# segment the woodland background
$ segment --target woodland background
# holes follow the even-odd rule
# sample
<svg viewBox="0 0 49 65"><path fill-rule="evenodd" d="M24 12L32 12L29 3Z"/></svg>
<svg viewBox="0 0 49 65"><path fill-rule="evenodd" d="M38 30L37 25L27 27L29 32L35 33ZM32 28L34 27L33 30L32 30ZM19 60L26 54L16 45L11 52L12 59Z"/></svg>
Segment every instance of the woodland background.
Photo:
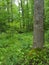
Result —
<svg viewBox="0 0 49 65"><path fill-rule="evenodd" d="M44 0L44 37L45 41L44 48L43 50L39 49L38 48L38 53L36 53L37 49L33 50L32 51L33 41L33 28L34 14L34 1L32 0L18 0L16 4L16 1L14 0L0 0L0 65L49 65L49 0Z"/></svg>

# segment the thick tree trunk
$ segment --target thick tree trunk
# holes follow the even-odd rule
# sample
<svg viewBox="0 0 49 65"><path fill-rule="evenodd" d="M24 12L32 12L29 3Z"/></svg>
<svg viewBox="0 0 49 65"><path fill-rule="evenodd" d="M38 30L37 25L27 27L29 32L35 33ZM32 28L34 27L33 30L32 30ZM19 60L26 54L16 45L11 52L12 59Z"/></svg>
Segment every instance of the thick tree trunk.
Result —
<svg viewBox="0 0 49 65"><path fill-rule="evenodd" d="M43 25L44 19L44 0L34 0L34 42L33 47L36 48L42 48L44 43L44 29Z"/></svg>

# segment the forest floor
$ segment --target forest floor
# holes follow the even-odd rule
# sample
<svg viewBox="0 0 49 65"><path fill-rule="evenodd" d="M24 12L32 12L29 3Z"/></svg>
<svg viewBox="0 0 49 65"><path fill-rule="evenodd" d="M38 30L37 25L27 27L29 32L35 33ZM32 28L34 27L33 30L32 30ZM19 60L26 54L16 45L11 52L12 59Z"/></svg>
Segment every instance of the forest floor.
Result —
<svg viewBox="0 0 49 65"><path fill-rule="evenodd" d="M20 34L16 33L11 34L13 33L9 34L5 33L0 34L0 65L11 65L16 64L20 62L21 63L23 63L21 62L24 57L24 54L27 54L30 50L32 48L33 42L33 33L31 32L29 33L24 33ZM47 42L46 44L47 48L49 45ZM27 63L27 62L26 61L26 63ZM13 63L14 64L12 64L12 63ZM20 64L21 65L23 64ZM24 65L25 65L25 64L24 63ZM18 65L19 65L19 64L18 64Z"/></svg>

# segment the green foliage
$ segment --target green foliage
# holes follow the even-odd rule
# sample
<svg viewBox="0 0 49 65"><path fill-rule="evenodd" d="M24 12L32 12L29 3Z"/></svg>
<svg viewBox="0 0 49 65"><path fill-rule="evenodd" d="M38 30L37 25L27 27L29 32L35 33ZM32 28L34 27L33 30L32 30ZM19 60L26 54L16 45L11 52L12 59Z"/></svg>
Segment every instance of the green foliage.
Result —
<svg viewBox="0 0 49 65"><path fill-rule="evenodd" d="M30 51L30 53L28 57L29 57L29 65L49 65L49 60L48 56L49 58L48 52L49 54L48 48L41 49L37 48L39 49L34 49Z"/></svg>
<svg viewBox="0 0 49 65"><path fill-rule="evenodd" d="M18 34L18 33L2 33L2 34L0 34L0 65L49 65L49 48L48 48L49 45L46 43L48 46L46 46L47 48L44 48L44 49L32 49L32 39L34 38L32 37L32 33L23 33L23 34ZM45 36L45 37L47 37ZM32 49L32 50L31 50Z"/></svg>
<svg viewBox="0 0 49 65"><path fill-rule="evenodd" d="M31 39L32 40L32 33L27 33L27 34L16 34L16 33L12 34L12 33L8 33L8 34L7 33L3 33L0 35L0 65L17 65L17 64L22 64L23 61L24 59L24 57L28 51L32 44L30 46L30 43L32 43ZM30 34L30 35L29 34ZM29 36L28 36L29 35ZM27 49L27 50L26 50Z"/></svg>
<svg viewBox="0 0 49 65"><path fill-rule="evenodd" d="M49 1L47 0L45 0L45 6L44 4L45 8L44 6L45 10L45 14L44 12L45 16L44 19L45 23L44 21L45 26L45 30L49 30Z"/></svg>
<svg viewBox="0 0 49 65"><path fill-rule="evenodd" d="M49 44L49 30L48 30L45 35L45 44L48 48Z"/></svg>
<svg viewBox="0 0 49 65"><path fill-rule="evenodd" d="M33 20L34 14L33 16L34 6L34 1L30 0L26 0L22 1L22 5L20 2L18 6L14 3L14 0L13 1L12 3L12 0L1 0L0 3L0 28L1 26L0 32L4 32L7 31L8 28L12 29L12 27L10 25L11 22L13 24L11 25L16 24L15 26L13 26L13 29L18 29L18 31L25 31L23 32L27 31L26 32L34 30L33 29ZM44 3L45 3L44 6L44 27L45 31L49 30L49 1L47 0L45 0ZM19 24L17 27L17 23L19 23ZM22 12L23 10L23 14ZM19 0L18 1L19 3ZM21 1L22 0L20 0L20 1ZM21 10L22 10L22 11L21 12ZM24 16L23 17L23 15L24 15Z"/></svg>

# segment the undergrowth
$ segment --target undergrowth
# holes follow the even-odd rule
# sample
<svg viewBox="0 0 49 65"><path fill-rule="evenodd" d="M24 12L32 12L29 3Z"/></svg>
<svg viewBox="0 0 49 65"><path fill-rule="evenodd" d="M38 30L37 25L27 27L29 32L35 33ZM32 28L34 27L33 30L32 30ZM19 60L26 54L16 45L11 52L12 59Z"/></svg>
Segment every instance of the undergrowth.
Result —
<svg viewBox="0 0 49 65"><path fill-rule="evenodd" d="M32 34L33 35L32 33L28 33L18 34L17 33L13 34L2 33L1 35L0 33L0 65L49 65L49 52L48 43L46 39L47 44L46 42L44 49L32 49L32 45L33 41L32 42L33 38ZM47 37L47 34L46 35Z"/></svg>

